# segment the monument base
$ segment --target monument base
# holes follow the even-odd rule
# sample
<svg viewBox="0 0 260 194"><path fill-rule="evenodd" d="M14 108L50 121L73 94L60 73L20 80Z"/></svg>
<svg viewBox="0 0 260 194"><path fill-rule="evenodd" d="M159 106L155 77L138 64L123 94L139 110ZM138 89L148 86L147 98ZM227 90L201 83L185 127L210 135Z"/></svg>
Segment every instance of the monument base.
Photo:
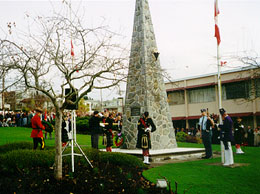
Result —
<svg viewBox="0 0 260 194"><path fill-rule="evenodd" d="M203 148L182 148L178 147L176 148L169 149L155 150L149 150L150 156L150 161L153 162L160 162L168 160L173 160L171 159L178 160L186 160L190 159L199 158L205 153L205 149ZM123 149L116 148L112 149L112 152L115 152L129 154L134 155L138 157L143 158L142 151L141 149L131 149L133 150L127 149ZM101 149L100 151L106 151L105 149Z"/></svg>

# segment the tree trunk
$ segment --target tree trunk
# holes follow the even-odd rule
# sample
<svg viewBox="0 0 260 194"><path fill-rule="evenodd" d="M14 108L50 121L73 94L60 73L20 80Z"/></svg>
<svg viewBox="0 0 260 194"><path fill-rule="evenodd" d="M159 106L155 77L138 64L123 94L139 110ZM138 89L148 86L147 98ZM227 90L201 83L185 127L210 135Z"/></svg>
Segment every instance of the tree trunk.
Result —
<svg viewBox="0 0 260 194"><path fill-rule="evenodd" d="M61 133L62 115L62 111L60 109L56 109L55 126L55 152L56 150L55 157L55 161L54 176L57 180L61 180L62 178L62 154L61 137Z"/></svg>

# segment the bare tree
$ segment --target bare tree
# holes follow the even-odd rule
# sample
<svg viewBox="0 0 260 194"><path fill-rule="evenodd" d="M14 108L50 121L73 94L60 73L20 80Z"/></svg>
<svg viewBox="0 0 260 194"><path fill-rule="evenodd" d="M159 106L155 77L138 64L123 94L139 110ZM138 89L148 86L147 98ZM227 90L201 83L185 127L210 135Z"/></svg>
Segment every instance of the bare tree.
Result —
<svg viewBox="0 0 260 194"><path fill-rule="evenodd" d="M74 16L73 18L59 14L49 18L43 17L38 17L34 18L33 24L28 31L28 33L18 32L14 34L19 34L19 39L13 39L13 33L16 29L14 24L8 24L8 28L10 35L5 39L1 39L0 45L2 58L5 63L1 63L1 69L8 69L8 74L13 75L28 88L34 89L47 96L53 104L56 112L55 127L56 131L55 136L55 145L56 151L54 175L56 179L62 179L62 158L61 135L61 124L63 111L68 104L77 104L84 96L88 94L94 89L101 89L115 86L121 81L125 79L125 72L128 52L118 44L115 43L117 34L110 31L105 27L101 26L94 28L86 28L78 17ZM69 99L76 94L77 95L76 102ZM70 92L65 95L64 88L70 88Z"/></svg>

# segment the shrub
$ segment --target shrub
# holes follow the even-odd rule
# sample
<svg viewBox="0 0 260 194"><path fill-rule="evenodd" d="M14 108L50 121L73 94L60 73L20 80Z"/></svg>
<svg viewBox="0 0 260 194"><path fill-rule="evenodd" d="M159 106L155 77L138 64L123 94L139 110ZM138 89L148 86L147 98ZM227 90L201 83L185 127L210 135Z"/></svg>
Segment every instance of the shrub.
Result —
<svg viewBox="0 0 260 194"><path fill-rule="evenodd" d="M86 155L90 161L92 161L100 163L107 163L116 165L120 166L133 167L140 167L140 168L144 167L144 165L142 161L135 156L130 155L121 153L107 152L101 152L95 149L91 149L85 148L83 150ZM75 162L81 161L80 162L83 164L89 165L88 164L84 157L77 157L76 159L75 157ZM71 164L71 160L67 158L64 158L64 163L68 163L69 165Z"/></svg>
<svg viewBox="0 0 260 194"><path fill-rule="evenodd" d="M30 142L19 142L15 143L11 143L3 145L0 146L0 154L2 154L6 153L10 151L21 149L33 149L33 144Z"/></svg>
<svg viewBox="0 0 260 194"><path fill-rule="evenodd" d="M191 143L198 143L198 139L196 137L188 135L187 137L186 135L186 142Z"/></svg>
<svg viewBox="0 0 260 194"><path fill-rule="evenodd" d="M13 142L15 143L11 143L3 145L0 146L0 154L2 154L6 153L10 151L16 150L27 149L32 150L33 148L33 143L31 142ZM46 145L45 150L49 150L54 148L53 147L47 146Z"/></svg>
<svg viewBox="0 0 260 194"><path fill-rule="evenodd" d="M76 124L77 132L80 133L85 133L85 134L90 132L89 129L89 121L90 117L89 116L87 117L77 117L76 120Z"/></svg>
<svg viewBox="0 0 260 194"><path fill-rule="evenodd" d="M17 150L13 150L1 155L0 156L1 165L2 169L10 170L13 171L17 169L29 168L34 167L47 167L47 168L53 165L54 163L55 150L37 150L33 151L33 150L24 149L24 150L19 149Z"/></svg>
<svg viewBox="0 0 260 194"><path fill-rule="evenodd" d="M107 162L111 164L119 165L119 166L136 167L144 167L144 165L142 161L135 156L121 153L105 152L100 152L100 162L104 162L103 163Z"/></svg>
<svg viewBox="0 0 260 194"><path fill-rule="evenodd" d="M1 146L2 152L0 155L0 168L3 170L1 171L7 173L13 172L17 172L23 169L28 169L38 167L42 167L47 168L51 167L54 163L55 155L55 151L53 148L48 150L32 150L32 144L24 142L25 143L17 143ZM143 168L144 166L143 162L135 156L130 155L121 153L101 152L95 149L87 148L82 149L86 155L91 162L100 163L106 163L114 165L117 165L121 167L128 167L137 168L135 167ZM84 165L89 165L87 161L86 161L84 157L75 157L75 163L79 162ZM71 157L63 157L63 163L66 164L71 165ZM64 152L70 153L71 149L68 149ZM18 149L23 145L23 149Z"/></svg>
<svg viewBox="0 0 260 194"><path fill-rule="evenodd" d="M189 136L184 132L178 132L176 135L176 140L180 142L185 142L186 141L186 137Z"/></svg>

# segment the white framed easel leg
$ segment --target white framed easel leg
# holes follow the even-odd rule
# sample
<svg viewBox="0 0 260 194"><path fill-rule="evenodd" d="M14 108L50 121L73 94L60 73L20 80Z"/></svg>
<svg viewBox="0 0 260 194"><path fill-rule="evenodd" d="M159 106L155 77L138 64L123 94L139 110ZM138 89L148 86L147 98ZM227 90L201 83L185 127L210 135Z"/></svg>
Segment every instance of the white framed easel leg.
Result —
<svg viewBox="0 0 260 194"><path fill-rule="evenodd" d="M71 131L69 135L69 140L64 148L63 147L62 153L62 157L71 155L72 171L73 173L74 171L74 156L84 156L84 157L87 161L91 167L92 169L93 167L91 163L79 145L76 140L76 115L75 110L72 110L71 127ZM67 154L63 154L67 147L71 147L71 153ZM75 153L74 152L74 146L75 146L80 150L81 154Z"/></svg>

